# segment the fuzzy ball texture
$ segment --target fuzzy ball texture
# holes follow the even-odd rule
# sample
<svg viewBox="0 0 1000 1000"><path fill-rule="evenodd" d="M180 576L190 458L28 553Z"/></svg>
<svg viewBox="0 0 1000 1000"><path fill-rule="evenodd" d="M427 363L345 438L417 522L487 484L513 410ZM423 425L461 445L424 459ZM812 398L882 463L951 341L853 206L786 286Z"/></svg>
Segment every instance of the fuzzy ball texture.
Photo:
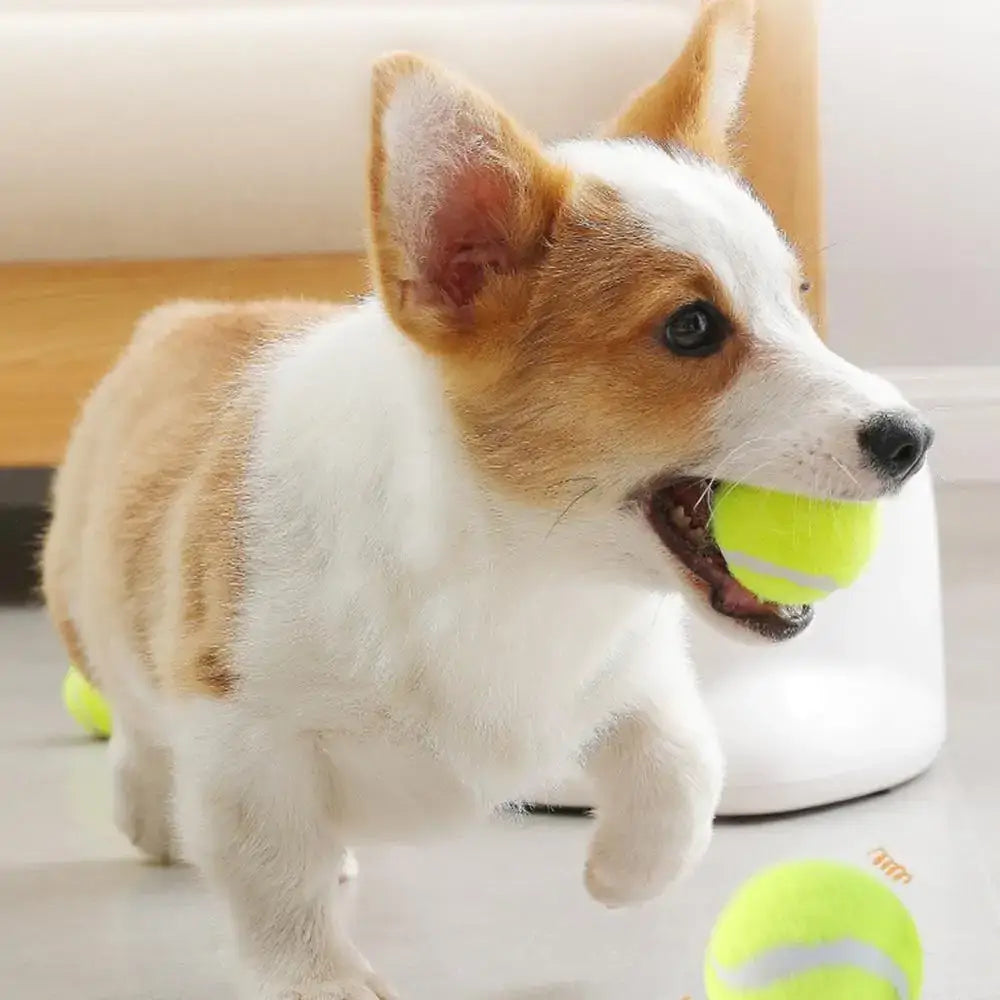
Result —
<svg viewBox="0 0 1000 1000"><path fill-rule="evenodd" d="M893 890L873 876L850 865L824 861L800 861L775 866L756 875L740 888L716 922L706 955L704 975L707 1000L918 1000L922 986L923 968L922 948L914 920Z"/></svg>
<svg viewBox="0 0 1000 1000"><path fill-rule="evenodd" d="M730 573L757 597L782 604L811 604L856 581L871 557L879 540L879 504L830 501L737 485L723 485L714 499L711 525L714 539L726 560Z"/></svg>
<svg viewBox="0 0 1000 1000"><path fill-rule="evenodd" d="M68 670L63 681L62 692L64 704L72 718L91 736L107 739L111 732L111 713L108 705L103 697L86 679L75 666L71 665Z"/></svg>

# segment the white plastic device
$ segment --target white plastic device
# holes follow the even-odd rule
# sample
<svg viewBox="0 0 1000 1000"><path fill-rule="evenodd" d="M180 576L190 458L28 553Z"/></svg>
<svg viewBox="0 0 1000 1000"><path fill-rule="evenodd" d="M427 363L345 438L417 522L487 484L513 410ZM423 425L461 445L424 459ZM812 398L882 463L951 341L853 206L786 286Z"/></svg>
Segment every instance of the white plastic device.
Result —
<svg viewBox="0 0 1000 1000"><path fill-rule="evenodd" d="M800 637L782 646L739 646L700 621L691 622L692 655L703 680L705 696L716 719L727 760L727 782L720 811L724 815L748 815L790 811L858 797L898 785L927 769L941 750L946 728L943 637L937 527L932 479L926 468L893 500L885 502L882 540L867 570L852 587L834 594L817 606L814 623Z"/></svg>
<svg viewBox="0 0 1000 1000"><path fill-rule="evenodd" d="M927 770L942 748L947 724L937 523L932 480L926 468L894 499L886 502L881 543L861 578L850 588L837 592L817 606L815 621L801 636L782 645L745 645L696 618L690 625L692 653L709 707L716 720L727 761L727 779L719 813L728 816L780 813L838 802L891 788ZM550 805L577 807L588 805L588 790L580 775L543 800Z"/></svg>

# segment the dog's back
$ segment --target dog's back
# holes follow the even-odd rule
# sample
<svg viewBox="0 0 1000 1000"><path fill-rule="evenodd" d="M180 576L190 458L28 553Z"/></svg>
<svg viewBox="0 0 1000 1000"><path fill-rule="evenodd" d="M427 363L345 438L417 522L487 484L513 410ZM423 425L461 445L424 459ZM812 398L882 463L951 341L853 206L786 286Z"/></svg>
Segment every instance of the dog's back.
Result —
<svg viewBox="0 0 1000 1000"><path fill-rule="evenodd" d="M123 356L92 394L75 429L53 495L54 516L43 554L43 586L48 606L73 661L97 683L127 691L146 686L135 674L170 690L223 691L232 682L224 654L229 615L240 584L242 560L237 525L237 490L245 460L253 409L245 372L265 346L332 312L336 307L310 302L281 301L238 304L187 301L160 307L143 318Z"/></svg>

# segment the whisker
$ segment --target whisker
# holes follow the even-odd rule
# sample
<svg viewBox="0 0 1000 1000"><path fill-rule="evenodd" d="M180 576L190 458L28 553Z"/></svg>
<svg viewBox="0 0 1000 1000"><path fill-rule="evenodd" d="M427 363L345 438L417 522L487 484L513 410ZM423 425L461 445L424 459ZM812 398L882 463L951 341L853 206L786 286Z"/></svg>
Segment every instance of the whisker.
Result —
<svg viewBox="0 0 1000 1000"><path fill-rule="evenodd" d="M838 459L834 455L830 454L829 457L852 482L856 486L860 485L859 481L849 469Z"/></svg>
<svg viewBox="0 0 1000 1000"><path fill-rule="evenodd" d="M762 470L775 463L776 459L772 457L761 462L751 469L743 476L735 480L727 480L734 485L743 485L752 477Z"/></svg>
<svg viewBox="0 0 1000 1000"><path fill-rule="evenodd" d="M664 604L668 596L665 592L661 597L658 603L649 628L650 637L654 634L657 623Z"/></svg>
<svg viewBox="0 0 1000 1000"><path fill-rule="evenodd" d="M599 484L598 479L593 479L592 484L572 499L559 515L553 523L546 534L545 539L547 541L558 526L565 518L576 504L582 500L588 495L598 488Z"/></svg>
<svg viewBox="0 0 1000 1000"><path fill-rule="evenodd" d="M747 439L731 449L716 465L712 474L707 477L709 483L704 489L696 502L696 507L704 501L711 491L711 481L725 478L722 473L725 465L732 460L734 456L747 447L772 440L768 437L761 436L754 438Z"/></svg>
<svg viewBox="0 0 1000 1000"><path fill-rule="evenodd" d="M716 466L711 479L720 479L740 486L762 469L778 460L773 455L751 469L742 476L731 480L724 472L724 467L743 449L749 446L766 444L775 445L781 441L783 435L769 435L749 439L730 450ZM699 503L703 500L707 492L707 488L699 499Z"/></svg>

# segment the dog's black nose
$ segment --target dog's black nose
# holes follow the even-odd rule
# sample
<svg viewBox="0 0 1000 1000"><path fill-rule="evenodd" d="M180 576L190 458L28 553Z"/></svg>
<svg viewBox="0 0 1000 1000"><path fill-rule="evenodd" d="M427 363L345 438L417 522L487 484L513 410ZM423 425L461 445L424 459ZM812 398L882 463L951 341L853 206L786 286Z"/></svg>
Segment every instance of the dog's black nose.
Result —
<svg viewBox="0 0 1000 1000"><path fill-rule="evenodd" d="M859 445L870 464L881 477L900 486L919 469L933 440L933 430L920 419L908 413L893 411L884 411L867 420L858 431Z"/></svg>

